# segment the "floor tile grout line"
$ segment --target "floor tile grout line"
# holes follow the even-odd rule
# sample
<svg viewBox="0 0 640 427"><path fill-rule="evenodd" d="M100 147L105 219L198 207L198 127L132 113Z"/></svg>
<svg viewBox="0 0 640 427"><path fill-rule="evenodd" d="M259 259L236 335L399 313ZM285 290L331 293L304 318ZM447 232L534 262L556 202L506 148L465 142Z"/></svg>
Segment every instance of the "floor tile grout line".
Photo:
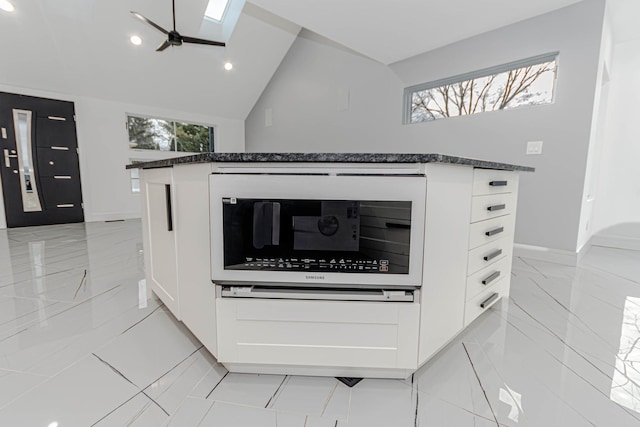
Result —
<svg viewBox="0 0 640 427"><path fill-rule="evenodd" d="M466 354L475 376L482 391L484 395L486 401L491 411L497 426L499 427L499 423L496 416L495 412L492 407L485 389L479 377L469 353L464 342L461 342L462 345Z"/></svg>
<svg viewBox="0 0 640 427"><path fill-rule="evenodd" d="M216 403L216 401L212 401L211 404L196 426L197 427L199 427L207 416L213 407Z"/></svg>
<svg viewBox="0 0 640 427"><path fill-rule="evenodd" d="M273 400L275 404L275 400L274 399L285 382L286 380L288 383L288 379L291 377L289 375L285 375L282 381L273 394L269 399L264 408L265 409L269 408L270 410L269 406L272 401Z"/></svg>
<svg viewBox="0 0 640 427"><path fill-rule="evenodd" d="M577 350L572 346L570 345L561 337L555 332L541 322L525 310L511 297L508 298L513 302L513 304L526 314L531 319L538 324L552 336L554 337L571 350L579 357L589 365L608 379L612 381L613 379L609 375L587 358L583 354L583 353ZM635 386L640 388L640 384L632 380L627 377Z"/></svg>
<svg viewBox="0 0 640 427"><path fill-rule="evenodd" d="M595 424L588 419L579 411L575 408L567 401L557 394L552 390L544 384L542 386L551 392L555 396L570 408L578 415L582 418L587 422L595 427ZM507 324L518 332L524 337L529 340L536 345L536 342L527 334L512 322L509 320L494 312L496 316L507 322ZM544 350L552 359L564 366L571 372L586 383L595 388L593 385L558 359L553 355L546 350ZM493 364L489 358L487 357L494 370L497 372L497 368ZM481 347L482 346L476 339L476 343ZM481 348L481 352L482 351L486 354Z"/></svg>
<svg viewBox="0 0 640 427"><path fill-rule="evenodd" d="M418 390L411 385L403 382L402 380L397 380L402 384L415 390L422 395L431 397L437 399L437 400L460 411L462 411L474 416L475 417L483 419L489 421L494 421L494 420L484 415L480 414L462 406L459 406L458 404L442 398L435 394L431 392L427 392L422 390Z"/></svg>
<svg viewBox="0 0 640 427"><path fill-rule="evenodd" d="M170 415L157 401L146 394L144 390L141 390L141 393L145 396L152 402L157 406L169 417Z"/></svg>
<svg viewBox="0 0 640 427"><path fill-rule="evenodd" d="M608 350L612 351L616 359L624 362L619 356L616 348L611 348L605 338L603 337L586 323L581 317L577 315L567 307L559 301L532 278L529 278L538 288L552 299L566 311L571 316L578 320L580 324L566 320L577 328L582 329L580 325L585 328L605 344L605 346L609 347ZM622 374L626 377L629 376L617 370L615 365L610 365L608 362L601 360L602 361ZM632 370L640 374L640 370L631 365ZM548 328L545 324L544 326L545 330ZM639 384L633 383L637 386L640 387ZM551 332L550 328L548 332Z"/></svg>
<svg viewBox="0 0 640 427"><path fill-rule="evenodd" d="M135 387L141 391L144 390L139 387L132 381L126 377L123 373L107 362L94 353L92 352L91 354L104 364L108 366L111 369L117 374L130 383Z"/></svg>
<svg viewBox="0 0 640 427"><path fill-rule="evenodd" d="M124 402L119 405L115 408L93 423L91 426L92 427L96 425L105 419L113 413L142 393L142 391L139 391L139 392L135 394Z"/></svg>
<svg viewBox="0 0 640 427"><path fill-rule="evenodd" d="M201 346L197 348L184 358L181 360L168 370L159 377L155 379L150 383L146 385L140 390L145 390L155 383L156 382L163 378L192 356L205 346L202 345Z"/></svg>
<svg viewBox="0 0 640 427"><path fill-rule="evenodd" d="M122 335L145 320L148 318L161 308L164 307L164 303L161 303L148 314L141 319L136 322L132 325L127 328L118 335Z"/></svg>
<svg viewBox="0 0 640 427"><path fill-rule="evenodd" d="M415 390L416 402L414 418L414 427L418 427L419 423L419 417L418 419L419 413L419 387L417 382L416 385ZM413 380L413 374L412 376L412 382ZM412 389L413 391L413 386Z"/></svg>
<svg viewBox="0 0 640 427"><path fill-rule="evenodd" d="M334 385L330 391L326 399L320 416L323 417L327 409L329 404L335 393L339 385L338 380L336 380Z"/></svg>
<svg viewBox="0 0 640 427"><path fill-rule="evenodd" d="M184 369L181 373L179 377L165 388L157 397L158 398L162 397L166 393L174 387L178 382L179 378L186 374L193 365L197 362L197 358L194 358ZM155 383L159 381L164 377L168 375L179 366L184 363L201 350L205 346L201 346L194 352L177 365L172 370L167 372L157 379L150 385L146 388L150 387ZM212 368L210 368L204 375L189 391L185 396L185 398L189 396L191 392L195 389L202 379L209 373Z"/></svg>
<svg viewBox="0 0 640 427"><path fill-rule="evenodd" d="M229 371L227 371L223 377L219 380L213 388L207 395L205 398L205 400L209 399L209 398L213 392L218 386L227 376L229 373Z"/></svg>
<svg viewBox="0 0 640 427"><path fill-rule="evenodd" d="M86 267L84 270L84 273L80 281L78 288L77 288L73 298L74 299L76 298L78 293L84 284L86 284L87 272L88 271Z"/></svg>

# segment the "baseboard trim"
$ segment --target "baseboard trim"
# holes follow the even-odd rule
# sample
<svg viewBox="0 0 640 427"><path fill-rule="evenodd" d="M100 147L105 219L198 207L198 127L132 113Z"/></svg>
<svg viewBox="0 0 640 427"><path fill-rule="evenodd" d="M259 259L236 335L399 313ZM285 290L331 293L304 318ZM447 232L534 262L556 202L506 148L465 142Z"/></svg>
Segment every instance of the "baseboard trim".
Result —
<svg viewBox="0 0 640 427"><path fill-rule="evenodd" d="M515 243L514 246L513 256L533 259L571 266L576 266L580 258L580 254L586 252L587 245L584 246L580 253L569 251L549 248Z"/></svg>
<svg viewBox="0 0 640 427"><path fill-rule="evenodd" d="M610 235L598 235L592 237L590 243L593 246L598 246L612 248L633 250L640 251L640 238L620 236Z"/></svg>
<svg viewBox="0 0 640 427"><path fill-rule="evenodd" d="M136 219L140 219L140 214L132 212L111 212L107 213L99 213L97 214L85 215L85 222L97 222L108 221L121 220Z"/></svg>

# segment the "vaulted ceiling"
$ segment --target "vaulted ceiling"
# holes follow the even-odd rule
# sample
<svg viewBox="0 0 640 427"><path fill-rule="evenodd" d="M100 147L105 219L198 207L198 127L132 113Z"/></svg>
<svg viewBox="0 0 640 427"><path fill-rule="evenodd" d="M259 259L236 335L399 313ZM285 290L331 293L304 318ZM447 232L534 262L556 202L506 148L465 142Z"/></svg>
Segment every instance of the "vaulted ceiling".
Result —
<svg viewBox="0 0 640 427"><path fill-rule="evenodd" d="M161 33L131 16L130 11L138 11L164 28L171 28L171 0L12 0L17 9L12 13L0 12L0 52L2 64L0 68L0 84L85 96L244 120L299 32L298 26L250 4L245 6L224 48L195 45L185 45L160 52L154 50L166 38ZM177 29L183 34L198 37L210 37L203 25L203 16L208 0L176 0ZM138 34L143 40L142 46L135 46L128 40L132 34ZM235 68L230 72L223 70L224 61L231 61Z"/></svg>
<svg viewBox="0 0 640 427"><path fill-rule="evenodd" d="M386 64L392 63L463 39L578 2L583 0L448 0L444 1L412 0L334 0L312 1L278 0L250 0L255 4L321 35Z"/></svg>
<svg viewBox="0 0 640 427"><path fill-rule="evenodd" d="M12 0L16 7L14 13L0 12L0 84L104 99L238 119L245 119L295 39L302 26L380 62L387 64L493 29L574 3L581 0L321 0L251 0L243 5L243 0L235 0L238 18L236 28L215 32L202 23L207 0L176 0L177 26L180 33L203 38L221 38L228 43L226 48L188 45L158 53L154 50L164 39L162 34L131 16L130 11L134 9L166 28L171 26L171 0ZM615 10L614 23L628 21L628 28L639 28L624 9L631 7L640 8L638 0L609 0ZM139 34L143 40L142 46L131 45L129 36ZM222 68L225 61L233 62L234 68L229 73Z"/></svg>

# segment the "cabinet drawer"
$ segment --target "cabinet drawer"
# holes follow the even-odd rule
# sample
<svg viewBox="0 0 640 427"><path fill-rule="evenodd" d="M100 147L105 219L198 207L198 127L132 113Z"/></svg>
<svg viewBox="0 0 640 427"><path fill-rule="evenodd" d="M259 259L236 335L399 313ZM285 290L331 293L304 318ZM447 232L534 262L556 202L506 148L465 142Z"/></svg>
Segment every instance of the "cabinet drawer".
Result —
<svg viewBox="0 0 640 427"><path fill-rule="evenodd" d="M505 257L500 260L474 273L467 278L466 291L466 299L468 300L489 288L500 281L509 278L511 271L511 260L509 257Z"/></svg>
<svg viewBox="0 0 640 427"><path fill-rule="evenodd" d="M476 296L468 300L467 300L465 308L465 318L464 323L465 327L469 324L489 308L495 304L503 297L508 295L507 289L509 281L505 279L502 279L492 286Z"/></svg>
<svg viewBox="0 0 640 427"><path fill-rule="evenodd" d="M281 300L248 300L233 298L218 298L217 303L218 329L218 360L223 363L264 363L313 366L396 368L415 369L417 365L419 313L420 305L411 303Z"/></svg>
<svg viewBox="0 0 640 427"><path fill-rule="evenodd" d="M518 175L512 172L488 169L474 169L473 196L513 192L517 186Z"/></svg>
<svg viewBox="0 0 640 427"><path fill-rule="evenodd" d="M471 224L469 239L469 249L473 249L482 245L498 240L503 237L513 235L514 225L514 215L507 215Z"/></svg>
<svg viewBox="0 0 640 427"><path fill-rule="evenodd" d="M516 206L516 193L507 193L501 194L479 196L472 197L471 219L471 223L514 213Z"/></svg>
<svg viewBox="0 0 640 427"><path fill-rule="evenodd" d="M512 239L509 237L504 237L494 242L492 242L469 251L467 274L469 276L481 269L495 263L508 255L509 259L512 247Z"/></svg>

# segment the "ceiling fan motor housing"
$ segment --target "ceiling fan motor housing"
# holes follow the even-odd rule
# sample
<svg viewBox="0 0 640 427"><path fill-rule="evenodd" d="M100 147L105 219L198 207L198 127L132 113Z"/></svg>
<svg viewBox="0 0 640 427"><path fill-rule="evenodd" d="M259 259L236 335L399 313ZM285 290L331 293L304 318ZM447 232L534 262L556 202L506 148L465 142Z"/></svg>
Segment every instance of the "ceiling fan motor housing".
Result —
<svg viewBox="0 0 640 427"><path fill-rule="evenodd" d="M182 45L183 41L182 37L177 31L173 30L168 33L168 40L170 44L174 46L178 46Z"/></svg>

